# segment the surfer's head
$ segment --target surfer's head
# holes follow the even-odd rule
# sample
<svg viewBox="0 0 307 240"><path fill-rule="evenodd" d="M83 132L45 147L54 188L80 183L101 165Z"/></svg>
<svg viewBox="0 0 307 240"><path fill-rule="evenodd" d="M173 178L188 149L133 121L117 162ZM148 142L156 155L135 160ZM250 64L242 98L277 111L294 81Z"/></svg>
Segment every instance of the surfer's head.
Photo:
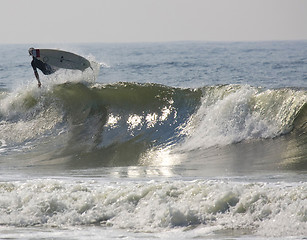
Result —
<svg viewBox="0 0 307 240"><path fill-rule="evenodd" d="M30 56L32 56L33 52L33 50L35 50L32 46L31 49L30 47L28 51Z"/></svg>

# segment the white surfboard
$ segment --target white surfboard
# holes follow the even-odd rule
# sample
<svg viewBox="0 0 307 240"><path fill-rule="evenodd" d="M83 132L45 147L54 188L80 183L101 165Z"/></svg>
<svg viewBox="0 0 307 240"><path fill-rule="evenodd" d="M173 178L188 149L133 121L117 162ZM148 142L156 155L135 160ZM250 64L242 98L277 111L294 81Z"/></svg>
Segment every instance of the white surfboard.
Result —
<svg viewBox="0 0 307 240"><path fill-rule="evenodd" d="M83 57L70 52L62 51L63 50L49 49L35 49L33 50L32 51L32 55L43 62L55 67L67 69L75 69L83 71L89 67L91 67L91 65L89 61Z"/></svg>

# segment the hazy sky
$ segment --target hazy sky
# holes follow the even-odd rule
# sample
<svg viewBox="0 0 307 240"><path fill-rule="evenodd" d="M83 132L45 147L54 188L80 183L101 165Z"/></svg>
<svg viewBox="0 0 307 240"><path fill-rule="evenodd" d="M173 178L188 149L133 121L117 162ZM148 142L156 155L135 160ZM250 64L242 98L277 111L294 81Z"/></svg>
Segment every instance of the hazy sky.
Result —
<svg viewBox="0 0 307 240"><path fill-rule="evenodd" d="M52 0L48 1L42 0L0 0L0 43L62 43L85 42L143 42L196 40L205 41L244 41L273 40L307 40L307 0L83 0Z"/></svg>

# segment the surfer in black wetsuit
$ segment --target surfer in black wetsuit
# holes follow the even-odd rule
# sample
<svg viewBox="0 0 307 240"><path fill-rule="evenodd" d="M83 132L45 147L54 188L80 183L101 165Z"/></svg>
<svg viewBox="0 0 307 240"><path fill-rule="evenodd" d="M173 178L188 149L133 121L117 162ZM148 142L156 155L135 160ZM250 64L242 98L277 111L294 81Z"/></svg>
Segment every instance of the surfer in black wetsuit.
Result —
<svg viewBox="0 0 307 240"><path fill-rule="evenodd" d="M46 63L45 63L41 61L35 57L33 56L32 52L34 49L35 48L30 48L29 51L30 56L32 56L33 60L31 61L31 65L34 71L34 74L38 82L38 87L41 87L41 84L39 76L37 69L37 68L41 70L44 73L42 74L48 75L53 73L57 70L51 66Z"/></svg>

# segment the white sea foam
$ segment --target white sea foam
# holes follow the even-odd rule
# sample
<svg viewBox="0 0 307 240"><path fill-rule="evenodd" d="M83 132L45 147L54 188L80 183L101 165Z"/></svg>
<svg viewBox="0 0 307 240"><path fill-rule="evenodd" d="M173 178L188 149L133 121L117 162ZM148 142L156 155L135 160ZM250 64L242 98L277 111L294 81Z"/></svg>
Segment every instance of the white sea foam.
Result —
<svg viewBox="0 0 307 240"><path fill-rule="evenodd" d="M75 183L64 180L55 180L42 179L20 182L0 183L1 196L0 201L0 225L25 227L26 226L60 226L71 227L81 225L90 225L94 224L117 229L130 229L134 231L151 232L170 231L175 228L186 229L194 227L210 231L234 229L244 229L262 236L302 236L307 234L307 200L306 195L307 187L306 183L246 183L228 182L220 180L172 181L128 182L118 182L108 183L92 181L81 181Z"/></svg>
<svg viewBox="0 0 307 240"><path fill-rule="evenodd" d="M295 91L290 89L284 90L264 90L245 85L240 86L234 85L228 86L221 86L205 88L201 106L195 115L193 115L185 130L189 136L182 148L187 149L207 148L216 145L225 145L251 139L272 138L291 131L293 121L300 108L307 102L307 96L305 91Z"/></svg>

